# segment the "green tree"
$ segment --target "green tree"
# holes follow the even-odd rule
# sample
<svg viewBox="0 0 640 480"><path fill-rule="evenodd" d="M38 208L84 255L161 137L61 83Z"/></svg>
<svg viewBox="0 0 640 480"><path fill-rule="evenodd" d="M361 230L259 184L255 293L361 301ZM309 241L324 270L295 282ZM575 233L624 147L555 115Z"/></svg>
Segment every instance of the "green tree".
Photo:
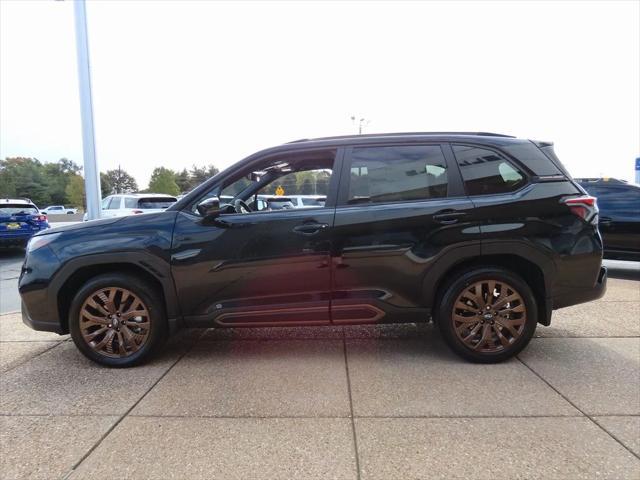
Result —
<svg viewBox="0 0 640 480"><path fill-rule="evenodd" d="M132 193L138 191L138 187L135 179L124 170L119 167L118 169L110 170L107 171L106 174L112 187L112 193Z"/></svg>
<svg viewBox="0 0 640 480"><path fill-rule="evenodd" d="M179 194L180 190L175 180L176 178L176 173L169 169L162 167L158 167L153 170L148 190L153 193L163 193L175 196Z"/></svg>
<svg viewBox="0 0 640 480"><path fill-rule="evenodd" d="M220 172L215 166L211 165L201 167L193 166L189 173L191 182L191 189L199 185L205 181Z"/></svg>
<svg viewBox="0 0 640 480"><path fill-rule="evenodd" d="M176 174L175 181L181 193L189 192L193 187L191 180L190 175L186 168L181 171L181 172Z"/></svg>
<svg viewBox="0 0 640 480"><path fill-rule="evenodd" d="M67 203L74 207L83 208L85 207L86 200L84 184L84 180L81 176L76 174L72 174L69 179L69 180L65 189L66 199L67 197Z"/></svg>
<svg viewBox="0 0 640 480"><path fill-rule="evenodd" d="M110 178L106 173L102 172L100 172L100 182L102 199L112 194L113 192L113 186L111 182Z"/></svg>
<svg viewBox="0 0 640 480"><path fill-rule="evenodd" d="M52 163L47 163L43 164L42 168L45 179L45 185L50 197L51 203L58 204L64 204L68 203L68 199L66 195L66 188L71 178L81 172L82 168L74 162L66 158L61 158L58 162Z"/></svg>
<svg viewBox="0 0 640 480"><path fill-rule="evenodd" d="M41 206L45 206L51 202L51 196L47 187L43 164L38 160L34 158L20 157L12 157L1 161L0 168L0 175L2 178L0 185L3 191L0 191L0 196L10 196L29 198L37 205Z"/></svg>

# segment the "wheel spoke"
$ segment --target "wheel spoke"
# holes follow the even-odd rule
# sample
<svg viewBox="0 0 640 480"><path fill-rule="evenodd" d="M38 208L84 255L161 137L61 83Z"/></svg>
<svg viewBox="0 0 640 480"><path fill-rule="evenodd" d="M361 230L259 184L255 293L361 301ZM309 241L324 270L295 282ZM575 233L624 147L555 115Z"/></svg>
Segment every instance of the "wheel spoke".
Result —
<svg viewBox="0 0 640 480"><path fill-rule="evenodd" d="M101 314L105 316L109 315L109 313L103 306L98 303L92 298L91 298L85 303L96 310L98 310Z"/></svg>
<svg viewBox="0 0 640 480"><path fill-rule="evenodd" d="M499 309L498 310L499 314L523 313L524 313L525 309L524 305L521 304L514 307L506 307Z"/></svg>
<svg viewBox="0 0 640 480"><path fill-rule="evenodd" d="M470 323L476 323L480 321L480 320L477 315L469 316L468 317L453 313L453 320L457 323L469 324Z"/></svg>
<svg viewBox="0 0 640 480"><path fill-rule="evenodd" d="M478 324L474 326L474 327L469 333L467 336L463 338L464 343L469 343L475 336L479 330L482 326L482 323L479 322Z"/></svg>
<svg viewBox="0 0 640 480"><path fill-rule="evenodd" d="M481 347L483 345L488 342L491 337L491 331L492 329L490 324L484 324L483 327L482 335L478 343L476 344L474 348L477 349Z"/></svg>
<svg viewBox="0 0 640 480"><path fill-rule="evenodd" d="M86 312L87 311L83 312L81 316L86 321L82 323L87 323L101 325L107 325L111 322L106 318L102 317L100 317L88 313Z"/></svg>
<svg viewBox="0 0 640 480"><path fill-rule="evenodd" d="M502 298L502 293L499 298L497 302L493 305L494 309L499 309L503 308L506 304L514 301L520 299L520 296L516 293L515 292L510 295L509 295L504 298Z"/></svg>
<svg viewBox="0 0 640 480"><path fill-rule="evenodd" d="M487 297L486 304L484 305L488 305L492 306L495 300L494 293L494 292L496 288L496 282L492 280L491 280L487 282Z"/></svg>
<svg viewBox="0 0 640 480"><path fill-rule="evenodd" d="M463 310L470 313L477 314L478 309L474 309L473 307L466 304L460 300L458 300L454 306L454 309L458 309Z"/></svg>
<svg viewBox="0 0 640 480"><path fill-rule="evenodd" d="M499 325L493 325L493 328L495 333L503 346L509 346L510 344L509 340L504 336L500 330Z"/></svg>
<svg viewBox="0 0 640 480"><path fill-rule="evenodd" d="M108 331L105 335L102 340L93 346L94 349L99 351L109 344L112 340L115 335L115 330L108 330Z"/></svg>
<svg viewBox="0 0 640 480"><path fill-rule="evenodd" d="M464 297L468 298L473 301L476 305L477 309L483 308L486 305L482 297L481 284L476 284L467 288L461 296L461 298Z"/></svg>
<svg viewBox="0 0 640 480"><path fill-rule="evenodd" d="M525 322L525 318L513 319L507 319L498 317L496 321L505 328L515 337L519 335L518 330L514 327L521 325Z"/></svg>
<svg viewBox="0 0 640 480"><path fill-rule="evenodd" d="M92 340L96 337L102 334L108 330L108 327L105 326L98 329L90 333L84 334L83 335L86 340Z"/></svg>

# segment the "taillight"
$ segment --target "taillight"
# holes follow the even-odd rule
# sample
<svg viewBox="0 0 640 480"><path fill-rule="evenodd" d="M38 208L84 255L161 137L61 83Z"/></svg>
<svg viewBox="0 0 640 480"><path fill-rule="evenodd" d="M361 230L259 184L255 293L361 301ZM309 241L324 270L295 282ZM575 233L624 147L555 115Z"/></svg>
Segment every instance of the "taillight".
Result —
<svg viewBox="0 0 640 480"><path fill-rule="evenodd" d="M145 213L141 210L132 210L132 213L135 214L140 214Z"/></svg>
<svg viewBox="0 0 640 480"><path fill-rule="evenodd" d="M36 220L39 221L47 221L47 216L45 215L38 215L37 217L36 215Z"/></svg>
<svg viewBox="0 0 640 480"><path fill-rule="evenodd" d="M577 197L564 198L563 203L569 207L571 213L580 217L584 220L591 223L596 224L598 223L598 210L596 197L585 195Z"/></svg>

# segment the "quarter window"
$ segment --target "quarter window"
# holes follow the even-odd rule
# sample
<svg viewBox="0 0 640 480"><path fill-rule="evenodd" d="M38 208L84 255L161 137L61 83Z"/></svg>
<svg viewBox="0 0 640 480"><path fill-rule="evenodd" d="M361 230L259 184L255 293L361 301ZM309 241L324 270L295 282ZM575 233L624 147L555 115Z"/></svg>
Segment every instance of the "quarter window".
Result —
<svg viewBox="0 0 640 480"><path fill-rule="evenodd" d="M352 204L357 203L377 203L428 199L446 197L448 187L446 162L440 146L434 145L426 146L402 146L354 148L351 163L348 202Z"/></svg>
<svg viewBox="0 0 640 480"><path fill-rule="evenodd" d="M454 145L453 149L464 180L467 195L475 195L496 194L509 192L519 189L525 182L525 177L518 169L505 158L494 151L472 146Z"/></svg>

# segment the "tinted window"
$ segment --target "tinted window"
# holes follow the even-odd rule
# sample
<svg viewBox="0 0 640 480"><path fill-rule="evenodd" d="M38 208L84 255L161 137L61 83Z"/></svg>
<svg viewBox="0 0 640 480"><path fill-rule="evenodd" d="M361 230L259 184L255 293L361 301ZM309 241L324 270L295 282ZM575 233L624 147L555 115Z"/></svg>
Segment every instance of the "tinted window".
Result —
<svg viewBox="0 0 640 480"><path fill-rule="evenodd" d="M168 208L178 201L177 199L169 197L152 197L148 198L140 198L138 201L138 208L143 209L164 209Z"/></svg>
<svg viewBox="0 0 640 480"><path fill-rule="evenodd" d="M470 146L454 145L453 149L461 171L465 186L468 195L498 194L513 191L521 187L525 182L524 175L512 164L505 158L491 150Z"/></svg>
<svg viewBox="0 0 640 480"><path fill-rule="evenodd" d="M348 203L388 202L437 198L445 197L447 193L447 175L446 162L439 146L395 146L393 147L372 147L354 148L352 158L348 199Z"/></svg>

